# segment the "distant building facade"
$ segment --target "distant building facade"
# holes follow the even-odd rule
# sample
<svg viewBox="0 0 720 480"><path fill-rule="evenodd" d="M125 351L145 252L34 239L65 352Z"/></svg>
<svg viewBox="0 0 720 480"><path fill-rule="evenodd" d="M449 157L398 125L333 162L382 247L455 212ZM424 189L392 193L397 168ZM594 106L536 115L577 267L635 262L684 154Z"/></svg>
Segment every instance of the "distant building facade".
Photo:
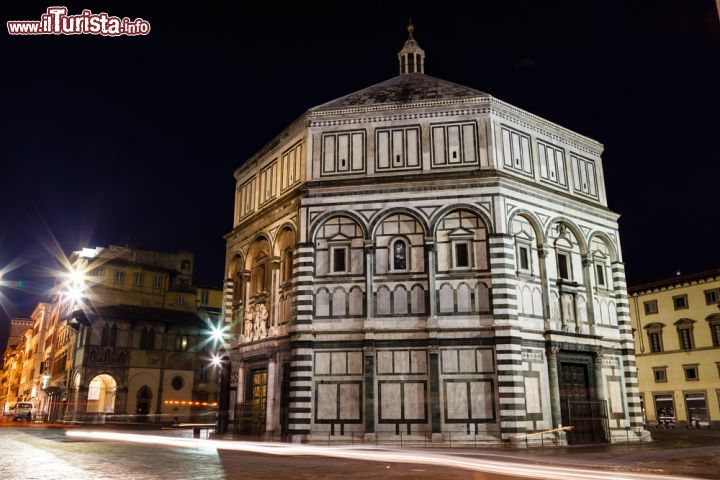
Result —
<svg viewBox="0 0 720 480"><path fill-rule="evenodd" d="M309 110L237 169L233 231L227 234L226 320L238 337L231 351L233 419L237 432L298 441L393 441L397 434L421 441L510 441L531 432L574 426L570 434L551 433L561 444L647 439L642 422L617 218L607 207L600 144L478 91L424 74L425 54L411 35L398 55L401 75Z"/></svg>
<svg viewBox="0 0 720 480"><path fill-rule="evenodd" d="M6 413L19 401L33 402L35 418L53 421L138 421L169 422L193 419L213 422L218 405L218 369L210 365L210 352L219 349L210 339L211 329L221 323L223 289L209 286L196 287L192 284L194 256L191 252L166 253L111 246L107 248L86 248L71 255L69 259L72 271L60 280L50 302L39 302L29 319L14 319L10 345L4 354L0 382L0 400Z"/></svg>
<svg viewBox="0 0 720 480"><path fill-rule="evenodd" d="M23 361L26 351L27 339L32 332L33 320L29 318L10 318L10 329L7 346L4 351L2 359L2 370L0 373L0 415L7 414L12 410L19 399L20 383L23 367Z"/></svg>
<svg viewBox="0 0 720 480"><path fill-rule="evenodd" d="M222 292L220 288L196 288L192 283L194 258L191 252L163 253L112 246L108 248L85 249L70 256L72 267L87 272L87 293L80 309L77 303L58 317L76 328L76 345L65 397L70 406L63 415L66 420L171 421L176 417L181 420L204 416L214 422L210 412L217 408L218 395L217 370L209 365L209 332L220 320ZM62 352L62 333L58 332L58 353ZM68 365L60 355L59 372Z"/></svg>
<svg viewBox="0 0 720 480"><path fill-rule="evenodd" d="M720 426L720 268L698 273L682 275L630 287L629 290L639 384L646 422L654 425L712 427Z"/></svg>

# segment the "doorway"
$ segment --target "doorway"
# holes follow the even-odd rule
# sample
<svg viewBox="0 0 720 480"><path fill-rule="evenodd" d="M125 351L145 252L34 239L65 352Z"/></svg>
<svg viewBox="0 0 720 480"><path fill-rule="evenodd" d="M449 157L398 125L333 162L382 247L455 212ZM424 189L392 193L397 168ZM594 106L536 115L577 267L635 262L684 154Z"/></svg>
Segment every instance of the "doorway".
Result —
<svg viewBox="0 0 720 480"><path fill-rule="evenodd" d="M559 383L562 421L562 425L573 427L568 433L568 441L572 444L600 443L608 441L607 434L607 412L605 402L592 399L590 395L591 388L589 373L589 364L585 363L561 362Z"/></svg>
<svg viewBox="0 0 720 480"><path fill-rule="evenodd" d="M138 391L137 395L136 410L137 420L141 422L147 422L151 407L152 393L148 386L144 386Z"/></svg>

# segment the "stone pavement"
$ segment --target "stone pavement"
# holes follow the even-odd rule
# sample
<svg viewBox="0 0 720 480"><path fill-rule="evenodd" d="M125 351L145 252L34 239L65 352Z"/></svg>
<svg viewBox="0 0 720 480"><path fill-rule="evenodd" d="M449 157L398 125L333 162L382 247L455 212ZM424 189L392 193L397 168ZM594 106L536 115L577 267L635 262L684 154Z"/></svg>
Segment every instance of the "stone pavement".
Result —
<svg viewBox="0 0 720 480"><path fill-rule="evenodd" d="M506 477L464 470L432 466L304 456L278 457L252 453L210 449L187 449L109 441L91 441L66 437L64 428L12 427L0 428L0 479L156 479L165 480L198 479L207 480L307 478L340 479L395 478L424 479L510 479ZM617 473L623 479L622 472L683 475L701 478L717 478L720 471L720 430L655 430L656 443L556 448L532 448L432 449L432 451L461 456L503 461L516 464L584 467ZM174 431L163 434L189 436L189 432ZM156 436L160 432L155 430L147 432Z"/></svg>

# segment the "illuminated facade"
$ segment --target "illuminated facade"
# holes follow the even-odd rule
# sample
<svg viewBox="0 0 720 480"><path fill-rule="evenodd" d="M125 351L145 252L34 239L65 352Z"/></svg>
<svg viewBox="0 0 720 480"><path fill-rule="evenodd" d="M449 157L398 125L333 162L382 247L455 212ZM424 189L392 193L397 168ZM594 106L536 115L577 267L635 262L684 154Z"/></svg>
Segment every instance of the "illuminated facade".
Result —
<svg viewBox="0 0 720 480"><path fill-rule="evenodd" d="M214 416L207 412L216 407L218 394L217 369L211 366L208 351L217 349L208 340L212 327L220 322L223 289L192 285L193 255L188 252L172 254L111 246L107 248L84 249L72 254L70 261L75 271L81 272L83 288L70 292L63 286L67 279L59 279L59 286L50 303L39 303L29 319L13 319L12 343L5 352L0 380L0 400L6 413L18 401L32 401L36 418L53 421L96 421L100 420L168 422L193 418L214 421ZM25 327L19 338L16 330L21 327Z"/></svg>
<svg viewBox="0 0 720 480"><path fill-rule="evenodd" d="M37 411L46 403L47 397L42 390L42 377L45 372L45 364L44 360L47 348L47 333L50 321L51 307L49 303L40 302L34 309L30 317L32 321L32 328L26 332L27 341L25 345L18 395L18 401L24 401L33 403L33 408Z"/></svg>
<svg viewBox="0 0 720 480"><path fill-rule="evenodd" d="M401 434L407 442L512 441L528 433L573 426L571 433L546 433L547 441L580 443L647 439L642 426L624 274L616 214L607 208L600 144L479 91L425 75L425 54L411 35L398 55L400 75L309 110L235 171L236 189L233 230L227 234L226 321L233 326L237 338L232 350L232 413L235 432L296 441L395 442Z"/></svg>
<svg viewBox="0 0 720 480"><path fill-rule="evenodd" d="M681 275L629 288L632 323L635 336L635 348L639 384L646 422L652 425L712 427L720 426L720 268L694 274Z"/></svg>
<svg viewBox="0 0 720 480"><path fill-rule="evenodd" d="M7 345L2 358L2 370L0 373L0 415L9 413L19 400L20 382L23 366L23 359L25 354L28 336L32 333L33 320L28 318L10 318L10 332Z"/></svg>

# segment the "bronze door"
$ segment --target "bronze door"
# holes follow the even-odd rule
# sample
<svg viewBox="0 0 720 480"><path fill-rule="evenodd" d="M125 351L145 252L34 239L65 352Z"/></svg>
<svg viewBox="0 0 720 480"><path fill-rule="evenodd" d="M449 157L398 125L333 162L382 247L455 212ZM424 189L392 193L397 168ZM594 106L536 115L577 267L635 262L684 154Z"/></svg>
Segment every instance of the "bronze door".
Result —
<svg viewBox="0 0 720 480"><path fill-rule="evenodd" d="M251 374L252 383L251 398L251 402L253 415L252 424L253 424L252 433L256 435L261 435L265 432L266 426L267 402L267 368L253 370Z"/></svg>
<svg viewBox="0 0 720 480"><path fill-rule="evenodd" d="M568 439L570 443L577 444L605 442L606 438L605 425L607 421L607 415L604 402L597 401L590 398L590 388L588 370L588 365L580 363L569 363L561 362L559 383L561 404L562 422L564 426L570 426L574 428L568 432Z"/></svg>

